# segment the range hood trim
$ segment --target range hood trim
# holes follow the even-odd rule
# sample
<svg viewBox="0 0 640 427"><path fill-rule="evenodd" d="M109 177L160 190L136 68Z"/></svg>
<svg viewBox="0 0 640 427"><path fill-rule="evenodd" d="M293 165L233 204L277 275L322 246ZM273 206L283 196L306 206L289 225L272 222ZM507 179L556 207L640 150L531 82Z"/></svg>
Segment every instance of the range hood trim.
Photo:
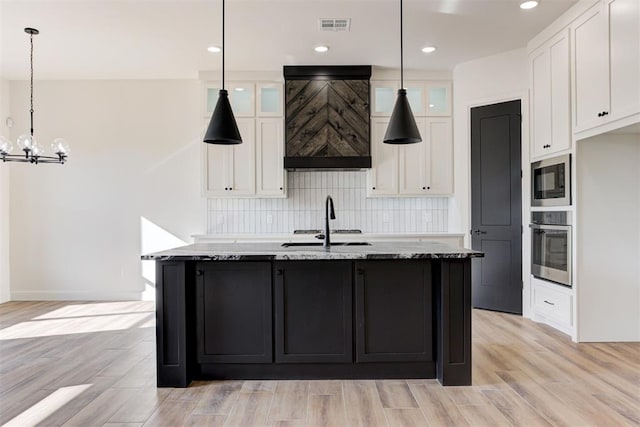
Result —
<svg viewBox="0 0 640 427"><path fill-rule="evenodd" d="M372 66L359 65L339 66L318 66L307 65L303 66L283 66L283 72L285 80L370 80L372 73Z"/></svg>
<svg viewBox="0 0 640 427"><path fill-rule="evenodd" d="M352 156L348 157L285 157L284 162L285 169L290 170L316 169L333 170L355 170L370 169L372 165L372 160L371 156Z"/></svg>

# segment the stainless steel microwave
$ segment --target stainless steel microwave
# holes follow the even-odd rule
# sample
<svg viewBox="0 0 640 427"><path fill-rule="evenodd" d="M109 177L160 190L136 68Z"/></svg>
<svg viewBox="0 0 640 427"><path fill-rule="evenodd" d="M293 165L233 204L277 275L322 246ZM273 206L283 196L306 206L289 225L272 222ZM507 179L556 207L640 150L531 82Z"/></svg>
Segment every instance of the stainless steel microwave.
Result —
<svg viewBox="0 0 640 427"><path fill-rule="evenodd" d="M571 154L561 156L542 160L531 164L531 184L532 188L531 197L531 206L571 206Z"/></svg>

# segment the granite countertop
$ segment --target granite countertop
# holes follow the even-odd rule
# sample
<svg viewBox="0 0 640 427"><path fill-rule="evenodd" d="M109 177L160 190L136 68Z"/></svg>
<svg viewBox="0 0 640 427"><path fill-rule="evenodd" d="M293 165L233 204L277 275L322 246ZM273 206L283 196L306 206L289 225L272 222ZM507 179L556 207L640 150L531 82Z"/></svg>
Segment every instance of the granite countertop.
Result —
<svg viewBox="0 0 640 427"><path fill-rule="evenodd" d="M332 246L326 251L322 246L292 247L282 247L281 243L271 242L263 243L198 243L154 253L142 255L142 260L222 260L321 260L344 259L426 259L483 257L484 253L468 249L454 247L446 244L435 242L373 242L367 246ZM339 241L332 241L333 245Z"/></svg>

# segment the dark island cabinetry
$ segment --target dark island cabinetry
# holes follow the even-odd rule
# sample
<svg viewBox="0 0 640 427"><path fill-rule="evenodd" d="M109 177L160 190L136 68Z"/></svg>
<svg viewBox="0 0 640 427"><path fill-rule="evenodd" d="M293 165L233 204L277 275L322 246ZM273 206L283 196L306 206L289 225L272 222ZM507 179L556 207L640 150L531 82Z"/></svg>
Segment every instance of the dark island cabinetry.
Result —
<svg viewBox="0 0 640 427"><path fill-rule="evenodd" d="M215 254L229 249L225 246L195 245L149 256L156 261L156 326L157 383L159 387L187 387L192 380L247 379L323 379L436 378L444 385L471 385L471 257L482 256L476 252L433 245L398 245L311 251L286 251L271 245L234 245L231 253Z"/></svg>
<svg viewBox="0 0 640 427"><path fill-rule="evenodd" d="M352 263L348 261L292 261L275 263L275 354L277 363L318 363L337 362L352 363Z"/></svg>
<svg viewBox="0 0 640 427"><path fill-rule="evenodd" d="M272 307L271 262L198 262L196 266L196 301L197 359L199 363L272 363Z"/></svg>
<svg viewBox="0 0 640 427"><path fill-rule="evenodd" d="M359 261L355 263L356 274L355 278L356 320L357 324L356 341L356 362L367 362L433 361L433 328L434 322L431 263L423 261L390 261Z"/></svg>

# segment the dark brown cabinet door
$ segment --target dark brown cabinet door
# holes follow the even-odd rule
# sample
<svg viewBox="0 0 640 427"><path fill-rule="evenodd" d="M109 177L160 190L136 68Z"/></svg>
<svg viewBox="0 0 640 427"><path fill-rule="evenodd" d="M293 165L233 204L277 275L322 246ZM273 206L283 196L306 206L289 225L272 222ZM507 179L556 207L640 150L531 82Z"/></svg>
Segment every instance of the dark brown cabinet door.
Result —
<svg viewBox="0 0 640 427"><path fill-rule="evenodd" d="M275 264L275 329L276 362L288 363L352 362L352 263L348 261L290 261Z"/></svg>
<svg viewBox="0 0 640 427"><path fill-rule="evenodd" d="M233 262L204 262L196 264L196 285L197 299L196 303L198 362L203 363L213 362L220 363L272 363L272 309L271 262Z"/></svg>
<svg viewBox="0 0 640 427"><path fill-rule="evenodd" d="M433 306L431 266L430 261L415 261L392 260L388 261L356 261L356 362L380 362L433 361Z"/></svg>

